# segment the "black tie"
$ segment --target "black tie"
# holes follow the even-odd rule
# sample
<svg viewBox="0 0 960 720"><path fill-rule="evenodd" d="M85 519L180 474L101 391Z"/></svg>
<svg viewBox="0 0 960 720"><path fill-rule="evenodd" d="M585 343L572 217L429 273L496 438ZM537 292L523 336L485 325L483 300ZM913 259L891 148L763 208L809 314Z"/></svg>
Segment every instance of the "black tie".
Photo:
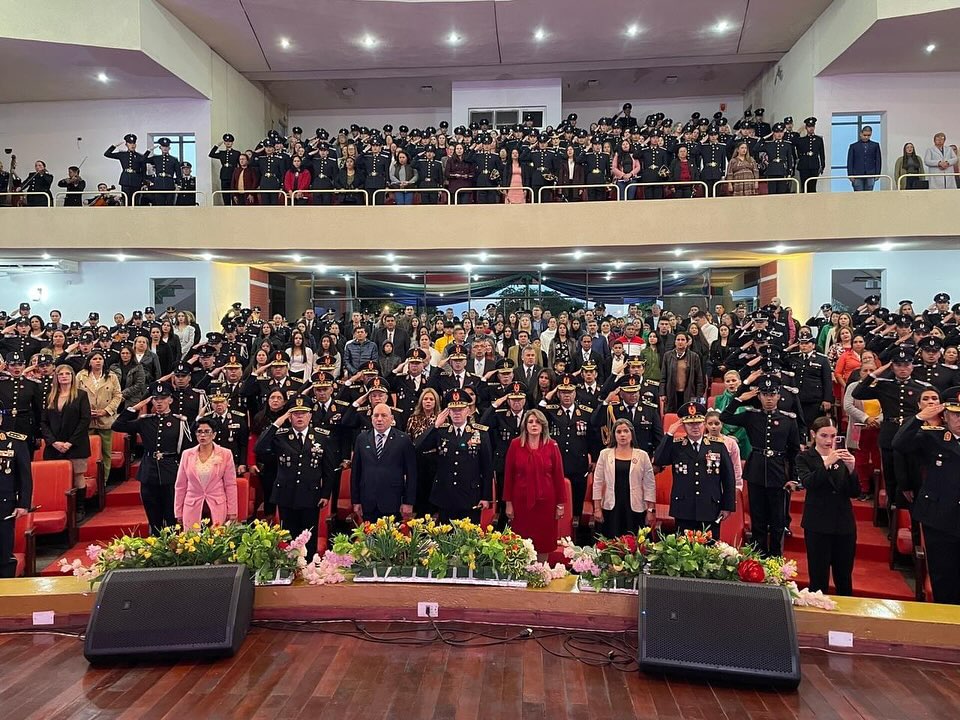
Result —
<svg viewBox="0 0 960 720"><path fill-rule="evenodd" d="M377 433L376 442L376 449L377 457L381 459L383 451L385 440L383 433Z"/></svg>

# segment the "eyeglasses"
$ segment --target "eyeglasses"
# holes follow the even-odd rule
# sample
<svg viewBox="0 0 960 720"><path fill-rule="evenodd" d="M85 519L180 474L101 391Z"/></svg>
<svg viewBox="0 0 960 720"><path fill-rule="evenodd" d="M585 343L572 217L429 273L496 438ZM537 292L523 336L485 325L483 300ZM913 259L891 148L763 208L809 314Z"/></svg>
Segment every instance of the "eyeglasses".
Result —
<svg viewBox="0 0 960 720"><path fill-rule="evenodd" d="M203 435L214 434L214 431L211 429L199 429L196 431L196 435Z"/></svg>

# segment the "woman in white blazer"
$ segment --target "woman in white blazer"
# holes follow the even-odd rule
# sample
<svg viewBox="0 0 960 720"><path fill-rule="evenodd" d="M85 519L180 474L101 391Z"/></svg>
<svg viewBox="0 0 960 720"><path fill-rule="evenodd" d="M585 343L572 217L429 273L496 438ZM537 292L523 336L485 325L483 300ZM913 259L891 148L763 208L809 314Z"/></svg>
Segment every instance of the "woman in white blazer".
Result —
<svg viewBox="0 0 960 720"><path fill-rule="evenodd" d="M215 444L215 429L209 420L202 419L197 422L195 431L198 445L183 452L181 459L175 487L174 514L182 528L190 528L201 521L204 505L208 507L213 525L221 525L228 521L236 521L238 513L238 504L235 463L230 449Z"/></svg>
<svg viewBox="0 0 960 720"><path fill-rule="evenodd" d="M944 133L937 133L934 138L934 145L926 150L924 157L924 163L926 167L926 172L932 174L928 179L928 188L933 189L956 189L955 179L952 175L958 160L957 155L950 146L945 145L946 137Z"/></svg>
<svg viewBox="0 0 960 720"><path fill-rule="evenodd" d="M600 452L594 471L593 495L595 520L603 525L603 534L607 537L616 537L623 534L635 533L645 525L653 527L655 523L656 488L651 460L646 452L638 448L633 425L629 420L621 419L614 422L609 446Z"/></svg>

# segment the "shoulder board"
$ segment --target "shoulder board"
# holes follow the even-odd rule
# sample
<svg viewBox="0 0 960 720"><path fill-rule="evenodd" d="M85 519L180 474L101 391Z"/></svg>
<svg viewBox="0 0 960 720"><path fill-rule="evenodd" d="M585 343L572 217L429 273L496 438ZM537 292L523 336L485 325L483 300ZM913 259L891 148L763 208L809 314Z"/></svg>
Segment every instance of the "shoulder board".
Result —
<svg viewBox="0 0 960 720"><path fill-rule="evenodd" d="M660 381L648 379L644 380L644 384L659 386L660 385Z"/></svg>
<svg viewBox="0 0 960 720"><path fill-rule="evenodd" d="M553 411L557 410L560 408L559 404L549 404L543 407L545 408L545 409Z"/></svg>
<svg viewBox="0 0 960 720"><path fill-rule="evenodd" d="M593 412L593 408L587 405L582 404L578 406L579 408L580 409L586 412Z"/></svg>
<svg viewBox="0 0 960 720"><path fill-rule="evenodd" d="M645 400L641 400L641 404L645 406L657 409L659 409L659 405L655 403Z"/></svg>
<svg viewBox="0 0 960 720"><path fill-rule="evenodd" d="M156 413L146 413L141 416L138 417L142 418L145 418L156 417ZM127 408L128 411L131 408Z"/></svg>
<svg viewBox="0 0 960 720"><path fill-rule="evenodd" d="M330 436L330 430L326 428L319 427L315 427L311 430L316 433L321 435Z"/></svg>
<svg viewBox="0 0 960 720"><path fill-rule="evenodd" d="M511 410L510 409L506 407L496 408L495 413L501 413L505 414L509 412ZM551 406L546 406L550 409Z"/></svg>
<svg viewBox="0 0 960 720"><path fill-rule="evenodd" d="M290 434L292 428L288 427L284 427L276 430L276 434L279 435Z"/></svg>
<svg viewBox="0 0 960 720"><path fill-rule="evenodd" d="M487 431L489 430L489 426L484 425L477 423L472 423L472 428L475 430L483 431Z"/></svg>
<svg viewBox="0 0 960 720"><path fill-rule="evenodd" d="M890 378L874 378L872 384L871 382L871 387L872 387L879 383L884 382L892 382L894 381Z"/></svg>
<svg viewBox="0 0 960 720"><path fill-rule="evenodd" d="M710 445L711 441L708 437L704 436L702 440L702 443L705 445Z"/></svg>
<svg viewBox="0 0 960 720"><path fill-rule="evenodd" d="M796 419L797 415L793 412L783 410L779 410L780 414L784 415L791 418Z"/></svg>
<svg viewBox="0 0 960 720"><path fill-rule="evenodd" d="M744 409L747 412L754 412L758 413L762 411L758 408L746 405L741 405L740 407Z"/></svg>
<svg viewBox="0 0 960 720"><path fill-rule="evenodd" d="M7 437L12 439L24 441L27 440L27 436L17 432L9 431L5 433Z"/></svg>
<svg viewBox="0 0 960 720"><path fill-rule="evenodd" d="M916 380L915 381L916 383L926 388L932 387L934 386L930 383L924 381Z"/></svg>
<svg viewBox="0 0 960 720"><path fill-rule="evenodd" d="M927 425L922 425L921 430L941 431L945 429L943 426ZM8 435L12 435L12 433L8 433Z"/></svg>
<svg viewBox="0 0 960 720"><path fill-rule="evenodd" d="M343 400L338 399L333 401L334 404L345 406L345 407L350 405L351 404Z"/></svg>
<svg viewBox="0 0 960 720"><path fill-rule="evenodd" d="M781 388L786 390L794 394L798 394L799 393L799 389L793 386L781 385Z"/></svg>
<svg viewBox="0 0 960 720"><path fill-rule="evenodd" d="M685 439L685 437L674 436L673 438L673 442L678 443L682 443Z"/></svg>
<svg viewBox="0 0 960 720"><path fill-rule="evenodd" d="M230 410L231 414L241 417L246 417L246 413L236 410Z"/></svg>
<svg viewBox="0 0 960 720"><path fill-rule="evenodd" d="M188 421L188 419L186 416L178 414L172 414L172 416L182 421Z"/></svg>
<svg viewBox="0 0 960 720"><path fill-rule="evenodd" d="M445 422L438 428L436 429L443 430L448 429L452 426L449 422Z"/></svg>

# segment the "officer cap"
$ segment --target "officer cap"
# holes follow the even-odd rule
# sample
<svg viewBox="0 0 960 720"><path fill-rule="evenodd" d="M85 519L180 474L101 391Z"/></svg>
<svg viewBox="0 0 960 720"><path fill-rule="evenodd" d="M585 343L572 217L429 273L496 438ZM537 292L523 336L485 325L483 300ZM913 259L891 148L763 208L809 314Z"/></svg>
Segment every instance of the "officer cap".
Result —
<svg viewBox="0 0 960 720"><path fill-rule="evenodd" d="M505 373L512 372L516 365L514 361L508 358L502 358L496 363L495 367L498 372Z"/></svg>
<svg viewBox="0 0 960 720"><path fill-rule="evenodd" d="M30 326L30 321L28 318L24 317L19 317L16 322L15 325L19 326L23 325L26 326Z"/></svg>
<svg viewBox="0 0 960 720"><path fill-rule="evenodd" d="M705 421L706 407L699 403L691 401L683 405L679 408L678 415L681 419L683 423L697 423Z"/></svg>
<svg viewBox="0 0 960 720"><path fill-rule="evenodd" d="M43 353L39 355L37 363L38 366L48 366L54 364L54 359L52 355L47 353Z"/></svg>
<svg viewBox="0 0 960 720"><path fill-rule="evenodd" d="M224 338L223 334L219 332L212 331L207 333L206 336L208 343L215 344L223 342Z"/></svg>
<svg viewBox="0 0 960 720"><path fill-rule="evenodd" d="M330 148L329 144L325 142L322 141L317 144L317 149L322 151L325 150L329 150Z"/></svg>
<svg viewBox="0 0 960 720"><path fill-rule="evenodd" d="M303 133L303 129L302 128L298 126L294 126L292 129L292 133L295 134L299 135Z"/></svg>
<svg viewBox="0 0 960 720"><path fill-rule="evenodd" d="M775 132L784 132L785 130L785 125L782 123L775 123L771 129Z"/></svg>
<svg viewBox="0 0 960 720"><path fill-rule="evenodd" d="M422 131L417 132L423 137L431 136L436 134L437 130L432 126L428 126Z"/></svg>
<svg viewBox="0 0 960 720"><path fill-rule="evenodd" d="M572 391L576 390L576 387L573 376L569 374L564 374L559 381L557 387L558 391Z"/></svg>
<svg viewBox="0 0 960 720"><path fill-rule="evenodd" d="M382 129L385 134L388 134L393 132L393 125L388 123L383 125Z"/></svg>
<svg viewBox="0 0 960 720"><path fill-rule="evenodd" d="M719 135L719 129L715 124L708 129L708 135Z"/></svg>
<svg viewBox="0 0 960 720"><path fill-rule="evenodd" d="M79 339L79 343L91 343L95 342L96 337L92 331L87 331L82 333Z"/></svg>
<svg viewBox="0 0 960 720"><path fill-rule="evenodd" d="M321 140L328 140L330 136L328 131L323 128L318 128L316 132L316 136Z"/></svg>
<svg viewBox="0 0 960 720"><path fill-rule="evenodd" d="M289 359L286 353L281 350L278 350L271 354L271 360L270 365L275 366L285 366L289 364Z"/></svg>
<svg viewBox="0 0 960 720"><path fill-rule="evenodd" d="M471 131L480 129L480 126L478 122L474 121L469 124L469 128Z"/></svg>
<svg viewBox="0 0 960 720"><path fill-rule="evenodd" d="M523 384L519 382L514 382L509 387L507 394L507 399L526 399L527 394Z"/></svg>
<svg viewBox="0 0 960 720"><path fill-rule="evenodd" d="M880 295L873 294L875 295L870 295L864 298L864 304L869 305L879 305L881 301Z"/></svg>
<svg viewBox="0 0 960 720"><path fill-rule="evenodd" d="M628 102L623 104L622 109L625 110L632 110L632 104Z"/></svg>
<svg viewBox="0 0 960 720"><path fill-rule="evenodd" d="M231 333L236 332L237 328L236 323L232 321L228 321L223 324L222 328L224 333Z"/></svg>
<svg viewBox="0 0 960 720"><path fill-rule="evenodd" d="M422 349L415 347L416 348L411 348L407 355L407 360L411 362L419 362L424 363L427 359L427 355Z"/></svg>
<svg viewBox="0 0 960 720"><path fill-rule="evenodd" d="M211 402L227 402L229 399L229 393L224 383L220 383L213 386L209 397L210 397Z"/></svg>
<svg viewBox="0 0 960 720"><path fill-rule="evenodd" d="M723 117L723 113L722 111L718 111L713 114L713 119L716 121L720 121Z"/></svg>
<svg viewBox="0 0 960 720"><path fill-rule="evenodd" d="M192 368L188 364L180 362L176 365L173 370L173 375L178 376L188 376L192 374Z"/></svg>
<svg viewBox="0 0 960 720"><path fill-rule="evenodd" d="M662 133L659 130L655 129L650 131L648 137L652 138L653 137L663 137Z"/></svg>
<svg viewBox="0 0 960 720"><path fill-rule="evenodd" d="M234 142L235 140L235 136L230 133L224 133L222 136L222 140L225 142Z"/></svg>
<svg viewBox="0 0 960 720"><path fill-rule="evenodd" d="M137 135L131 133L124 136L124 141L127 143L135 144L137 141Z"/></svg>
<svg viewBox="0 0 960 720"><path fill-rule="evenodd" d="M78 321L72 321L69 325L70 330L76 329L80 329L82 324Z"/></svg>
<svg viewBox="0 0 960 720"><path fill-rule="evenodd" d="M750 313L750 318L756 322L765 322L770 319L768 313L762 309L758 309Z"/></svg>
<svg viewBox="0 0 960 720"><path fill-rule="evenodd" d="M465 360L467 357L467 353L466 349L464 345L458 343L453 346L448 356L451 360L460 359Z"/></svg>
<svg viewBox="0 0 960 720"><path fill-rule="evenodd" d="M163 137L158 140L158 144L162 147L170 147L171 143L170 139L166 137Z"/></svg>
<svg viewBox="0 0 960 720"><path fill-rule="evenodd" d="M618 382L618 386L621 392L639 392L641 388L639 379L635 376L625 376Z"/></svg>
<svg viewBox="0 0 960 720"><path fill-rule="evenodd" d="M906 364L913 365L914 361L913 353L905 349L901 348L892 355L890 362L893 364Z"/></svg>
<svg viewBox="0 0 960 720"><path fill-rule="evenodd" d="M399 126L399 132L403 133L408 132L409 132L409 128L407 125L403 124Z"/></svg>
<svg viewBox="0 0 960 720"><path fill-rule="evenodd" d="M550 138L548 134L544 132L542 132L537 136L537 140L540 142L548 142Z"/></svg>
<svg viewBox="0 0 960 720"><path fill-rule="evenodd" d="M890 323L893 316L889 309L880 307L873 311L872 315L878 318L886 323Z"/></svg>
<svg viewBox="0 0 960 720"><path fill-rule="evenodd" d="M411 138L420 138L424 136L424 133L418 129L414 128L409 134Z"/></svg>
<svg viewBox="0 0 960 720"><path fill-rule="evenodd" d="M370 138L370 145L379 147L383 145L383 140L379 135L375 135Z"/></svg>
<svg viewBox="0 0 960 720"><path fill-rule="evenodd" d="M368 377L373 376L377 376L379 373L379 368L376 361L372 360L368 360L362 365L360 369L361 374Z"/></svg>
<svg viewBox="0 0 960 720"><path fill-rule="evenodd" d="M153 385L151 389L151 395L155 398L166 398L171 396L171 389L169 385L165 383L159 382Z"/></svg>
<svg viewBox="0 0 960 720"><path fill-rule="evenodd" d="M588 136L588 131L586 128L582 128L578 130L577 136L580 138L584 138Z"/></svg>
<svg viewBox="0 0 960 720"><path fill-rule="evenodd" d="M303 396L297 396L293 401L289 409L290 413L299 412L313 412L313 402L309 397Z"/></svg>
<svg viewBox="0 0 960 720"><path fill-rule="evenodd" d="M210 345L202 345L197 351L198 356L202 358L207 357L211 357L215 356L216 352L215 348Z"/></svg>
<svg viewBox="0 0 960 720"><path fill-rule="evenodd" d="M429 145L424 148L424 152L427 153L427 152L436 154L437 150L437 148L435 145L431 144L432 145Z"/></svg>
<svg viewBox="0 0 960 720"><path fill-rule="evenodd" d="M14 364L21 365L26 363L23 356L20 352L16 351L12 351L7 354L5 360L8 365Z"/></svg>
<svg viewBox="0 0 960 720"><path fill-rule="evenodd" d="M754 115L756 117L763 117L765 112L765 108L759 108L755 110Z"/></svg>
<svg viewBox="0 0 960 720"><path fill-rule="evenodd" d="M797 339L799 343L811 343L815 342L812 331L808 328L801 328L797 335Z"/></svg>
<svg viewBox="0 0 960 720"><path fill-rule="evenodd" d="M321 370L319 370L313 374L311 378L313 387L316 388L332 387L334 385L335 381L333 374L329 372Z"/></svg>
<svg viewBox="0 0 960 720"><path fill-rule="evenodd" d="M793 124L794 120L792 116L787 116L782 121L784 125L789 124Z"/></svg>
<svg viewBox="0 0 960 720"><path fill-rule="evenodd" d="M764 375L758 380L757 387L760 394L774 394L779 393L782 386L780 378L774 375Z"/></svg>
<svg viewBox="0 0 960 720"><path fill-rule="evenodd" d="M336 362L334 358L328 354L327 354L320 357L317 361L317 368L322 371L331 372L336 368Z"/></svg>
<svg viewBox="0 0 960 720"><path fill-rule="evenodd" d="M600 135L596 135L596 134L592 136L591 140L592 144L596 144L601 145L603 142L603 137Z"/></svg>
<svg viewBox="0 0 960 720"><path fill-rule="evenodd" d="M88 320L98 321L99 319L99 314L96 312L90 312L88 315Z"/></svg>
<svg viewBox="0 0 960 720"><path fill-rule="evenodd" d="M578 115L575 113L569 113L566 119L569 122L574 122L578 120Z"/></svg>
<svg viewBox="0 0 960 720"><path fill-rule="evenodd" d="M628 365L636 367L645 366L645 361L641 356L633 355L628 357Z"/></svg>
<svg viewBox="0 0 960 720"><path fill-rule="evenodd" d="M806 127L815 127L817 123L817 118L812 116L805 119L804 123Z"/></svg>
<svg viewBox="0 0 960 720"><path fill-rule="evenodd" d="M941 350L943 346L941 340L934 336L927 336L917 343L917 347L922 351L932 351L937 352Z"/></svg>
<svg viewBox="0 0 960 720"><path fill-rule="evenodd" d="M580 366L581 370L588 371L593 371L597 369L596 363L592 361L586 361Z"/></svg>
<svg viewBox="0 0 960 720"><path fill-rule="evenodd" d="M147 306L144 310L144 313L149 314L155 314L155 308L151 306Z"/></svg>
<svg viewBox="0 0 960 720"><path fill-rule="evenodd" d="M389 393L389 385L386 379L380 376L375 376L365 385L368 393L376 392Z"/></svg>
<svg viewBox="0 0 960 720"><path fill-rule="evenodd" d="M446 392L443 397L443 403L446 408L463 408L468 407L471 403L471 398L467 393L460 389L453 389Z"/></svg>
<svg viewBox="0 0 960 720"><path fill-rule="evenodd" d="M934 303L950 303L950 295L947 293L939 293L934 296Z"/></svg>
<svg viewBox="0 0 960 720"><path fill-rule="evenodd" d="M443 130L447 130L449 127L449 122L445 120L439 123L439 127Z"/></svg>
<svg viewBox="0 0 960 720"><path fill-rule="evenodd" d="M951 412L960 413L960 386L955 386L946 390L942 395L942 400L946 411Z"/></svg>
<svg viewBox="0 0 960 720"><path fill-rule="evenodd" d="M894 323L897 327L904 328L908 328L912 326L913 322L913 317L909 315L903 314L899 314L893 317Z"/></svg>
<svg viewBox="0 0 960 720"><path fill-rule="evenodd" d="M224 365L225 368L239 368L243 366L238 355L231 353L233 354L228 355L226 361Z"/></svg>
<svg viewBox="0 0 960 720"><path fill-rule="evenodd" d="M926 322L922 319L914 319L911 325L911 327L914 333L922 334L926 334L930 332L931 326Z"/></svg>
<svg viewBox="0 0 960 720"><path fill-rule="evenodd" d="M480 119L479 123L481 126L485 125L489 125L490 123L489 119L485 117L484 117Z"/></svg>

